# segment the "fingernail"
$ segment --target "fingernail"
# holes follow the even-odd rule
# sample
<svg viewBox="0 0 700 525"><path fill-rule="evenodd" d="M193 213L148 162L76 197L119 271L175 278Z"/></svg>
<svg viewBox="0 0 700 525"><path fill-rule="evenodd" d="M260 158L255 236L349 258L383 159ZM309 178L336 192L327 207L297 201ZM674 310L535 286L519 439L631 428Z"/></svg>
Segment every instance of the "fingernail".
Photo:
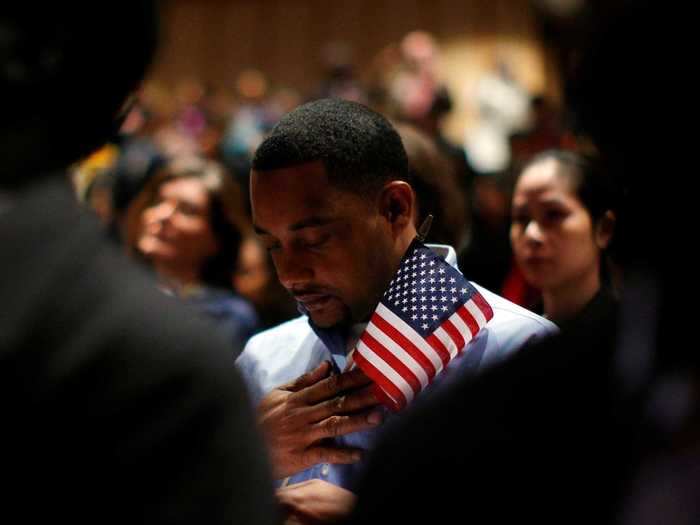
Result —
<svg viewBox="0 0 700 525"><path fill-rule="evenodd" d="M374 411L369 414L367 419L368 423L372 424L373 425L377 425L381 423L383 418L381 413L377 411Z"/></svg>

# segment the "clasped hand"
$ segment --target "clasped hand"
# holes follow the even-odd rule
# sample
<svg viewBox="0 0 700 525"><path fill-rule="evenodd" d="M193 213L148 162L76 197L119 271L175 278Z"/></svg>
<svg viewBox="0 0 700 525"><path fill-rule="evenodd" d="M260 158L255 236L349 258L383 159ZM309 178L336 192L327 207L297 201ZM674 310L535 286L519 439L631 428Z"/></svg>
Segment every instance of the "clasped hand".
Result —
<svg viewBox="0 0 700 525"><path fill-rule="evenodd" d="M357 369L340 374L331 375L332 368L329 362L323 362L317 368L289 383L272 390L261 402L258 408L258 417L270 451L274 475L279 479L293 474L319 463L347 464L357 462L361 457L362 451L355 448L334 446L328 439L371 428L382 422L382 412L375 406L379 403L373 392L371 381L361 370Z"/></svg>

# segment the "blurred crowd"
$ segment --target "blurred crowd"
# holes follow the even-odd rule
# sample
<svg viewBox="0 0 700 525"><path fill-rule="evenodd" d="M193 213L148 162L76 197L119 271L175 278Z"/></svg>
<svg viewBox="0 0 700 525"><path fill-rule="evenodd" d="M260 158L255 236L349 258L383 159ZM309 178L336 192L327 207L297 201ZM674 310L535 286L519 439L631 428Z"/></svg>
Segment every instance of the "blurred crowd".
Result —
<svg viewBox="0 0 700 525"><path fill-rule="evenodd" d="M454 246L462 272L473 280L523 306L543 314L542 283L527 276L511 246L511 202L516 179L530 158L547 150L580 150L585 141L573 134L566 115L542 93L530 93L519 85L505 65L484 73L475 94L480 123L462 143L452 143L443 132L443 122L453 109L452 96L439 72L440 48L435 38L425 31L414 31L378 52L370 64L353 64L348 47L330 44L324 52L325 75L315 90L305 94L290 86L275 86L261 70L242 70L234 86L212 87L194 79L184 79L172 87L151 80L128 102L120 132L111 142L74 167L72 178L78 197L96 212L112 238L151 271L159 288L186 301L225 324L235 342L242 343L254 333L298 315L295 304L276 279L271 259L253 235L247 189L251 155L282 115L306 101L331 96L364 103L390 118L400 132L409 157L419 205L417 223L430 214L435 218L427 242Z"/></svg>

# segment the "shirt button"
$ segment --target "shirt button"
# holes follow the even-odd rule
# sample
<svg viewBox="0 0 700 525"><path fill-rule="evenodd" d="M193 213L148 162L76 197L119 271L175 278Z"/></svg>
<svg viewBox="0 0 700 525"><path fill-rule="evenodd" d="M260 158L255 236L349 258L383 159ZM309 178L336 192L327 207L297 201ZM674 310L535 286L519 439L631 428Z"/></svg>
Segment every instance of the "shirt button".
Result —
<svg viewBox="0 0 700 525"><path fill-rule="evenodd" d="M324 464L321 469L321 472L322 476L327 477L329 473L329 466L328 464Z"/></svg>

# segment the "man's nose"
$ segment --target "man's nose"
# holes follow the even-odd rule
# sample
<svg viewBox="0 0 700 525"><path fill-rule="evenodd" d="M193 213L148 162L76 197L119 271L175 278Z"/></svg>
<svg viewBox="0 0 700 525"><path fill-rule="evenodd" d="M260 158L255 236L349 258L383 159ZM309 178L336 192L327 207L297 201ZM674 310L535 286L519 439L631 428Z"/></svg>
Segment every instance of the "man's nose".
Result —
<svg viewBox="0 0 700 525"><path fill-rule="evenodd" d="M289 254L276 254L273 258L279 281L286 288L291 290L307 283L313 279L314 273L312 268L301 256L291 253Z"/></svg>

